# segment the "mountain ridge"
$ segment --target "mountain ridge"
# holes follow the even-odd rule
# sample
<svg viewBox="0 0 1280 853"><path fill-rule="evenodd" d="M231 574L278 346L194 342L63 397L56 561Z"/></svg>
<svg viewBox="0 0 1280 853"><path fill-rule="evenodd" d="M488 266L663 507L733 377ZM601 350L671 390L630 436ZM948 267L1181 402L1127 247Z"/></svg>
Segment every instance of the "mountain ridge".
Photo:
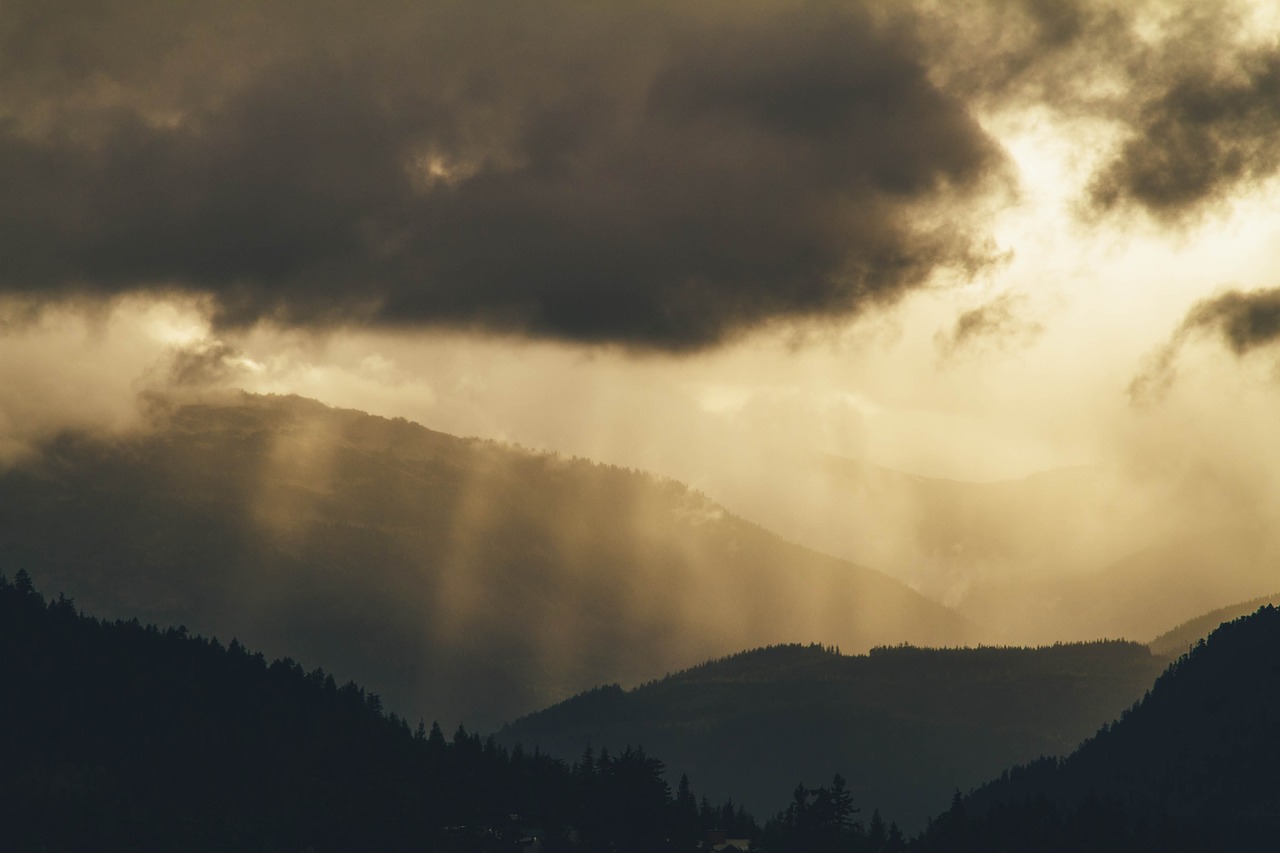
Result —
<svg viewBox="0 0 1280 853"><path fill-rule="evenodd" d="M830 646L793 644L750 650L705 663L631 689L606 684L508 724L499 733L500 742L572 757L588 743L614 748L640 742L664 754L714 794L729 791L753 811L768 813L786 805L792 779L824 780L842 772L859 806L891 817L910 830L944 807L955 787L977 784L1015 761L1067 751L1142 695L1166 664L1141 644L1119 641L1051 645L1035 649L993 647L930 649L907 646L880 647L859 655L843 655Z"/></svg>
<svg viewBox="0 0 1280 853"><path fill-rule="evenodd" d="M1270 848L1280 828L1280 774L1280 739L1274 721L1280 712L1280 610L1267 604L1251 614L1223 624L1168 667L1145 696L1111 724L1105 725L1064 759L1046 758L1009 770L963 797L957 794L950 809L938 816L912 849L923 851L1030 849L1060 851L1205 851Z"/></svg>
<svg viewBox="0 0 1280 853"><path fill-rule="evenodd" d="M962 643L976 631L965 619L882 574L787 542L677 482L629 470L438 433L415 424L336 409L303 398L239 395L209 401L153 400L151 430L107 438L67 433L45 443L41 456L0 473L0 550L49 589L72 590L96 612L188 625L205 633L235 634L272 653L328 662L344 677L359 678L404 711L490 727L604 681L638 683L670 670L757 644L817 640L856 649L887 642Z"/></svg>

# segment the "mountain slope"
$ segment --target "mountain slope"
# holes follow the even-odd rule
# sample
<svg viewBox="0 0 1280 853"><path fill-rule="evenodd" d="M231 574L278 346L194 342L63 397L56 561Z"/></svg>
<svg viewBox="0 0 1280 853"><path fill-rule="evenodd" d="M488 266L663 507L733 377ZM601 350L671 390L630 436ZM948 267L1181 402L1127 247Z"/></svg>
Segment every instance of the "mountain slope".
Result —
<svg viewBox="0 0 1280 853"><path fill-rule="evenodd" d="M841 456L798 452L766 454L747 470L723 462L698 480L714 498L792 539L853 561L876 566L949 603L961 601L974 580L1005 580L1077 573L1105 564L1133 548L1133 525L1124 526L1129 514L1116 485L1094 469L1081 467L1048 471L1015 480L972 482L917 476Z"/></svg>
<svg viewBox="0 0 1280 853"><path fill-rule="evenodd" d="M913 849L932 851L1024 849L1074 851L1119 851L1271 849L1280 830L1280 659L1280 610L1268 605L1252 615L1224 624L1164 672L1144 699L1062 761L1050 759L1010 771L952 806Z"/></svg>
<svg viewBox="0 0 1280 853"><path fill-rule="evenodd" d="M341 678L359 678L401 712L488 727L604 681L638 682L706 658L761 644L817 640L859 650L881 642L960 643L970 636L965 620L881 574L785 542L681 485L636 472L445 435L405 422L332 409L300 398L239 396L184 406L158 400L150 429L113 440L68 434L48 444L38 458L0 474L0 552L11 566L26 568L43 588L68 591L97 613L187 626L202 633L237 637L272 654L328 662Z"/></svg>
<svg viewBox="0 0 1280 853"><path fill-rule="evenodd" d="M1273 592L1280 552L1270 525L1242 525L1233 527L1189 533L1132 554L1097 571L1068 577L975 586L959 609L975 621L1003 620L1010 635L1031 642L1044 642L1056 639L1107 636L1144 638L1215 608Z"/></svg>
<svg viewBox="0 0 1280 853"><path fill-rule="evenodd" d="M687 787L674 799L662 776L663 764L634 749L574 770L548 757L509 752L460 729L449 742L438 728L411 733L405 722L381 712L377 697L352 684L340 687L320 669L307 673L288 659L268 664L261 654L133 621L107 623L79 615L68 599L46 604L21 571L11 584L0 574L0 823L5 851L90 850L275 851L486 851L527 849L516 841L538 827L548 850L685 851L724 810L699 812ZM734 815L741 831L751 830L751 817ZM584 844L569 846L572 828Z"/></svg>
<svg viewBox="0 0 1280 853"><path fill-rule="evenodd" d="M1171 475L1142 477L1089 466L1049 470L1015 480L971 482L917 476L842 457L792 450L761 453L751 466L734 466L730 460L709 458L694 480L715 499L793 540L881 570L961 612L984 629L984 642L1012 644L1037 644L1108 637L1145 638L1201 612L1272 592L1280 548L1265 502L1247 500L1223 505L1211 492Z"/></svg>
<svg viewBox="0 0 1280 853"><path fill-rule="evenodd" d="M1134 643L1104 642L1029 649L995 648L959 649L882 648L854 657L817 647L792 646L761 649L700 666L630 691L603 687L508 725L499 735L501 741L572 757L587 743L614 748L638 742L664 755L710 792L739 798L756 812L771 813L787 805L795 779L825 783L837 771L847 778L856 803L868 816L875 807L907 827L921 825L926 816L943 808L956 787L975 785L1013 762L1065 751L1142 695L1164 665L1143 646Z"/></svg>
<svg viewBox="0 0 1280 853"><path fill-rule="evenodd" d="M1264 606L1280 604L1280 593L1255 599L1238 604L1218 609L1187 621L1153 639L1147 644L1154 654L1161 656L1172 657L1186 653L1201 640L1207 638L1221 624L1252 613Z"/></svg>

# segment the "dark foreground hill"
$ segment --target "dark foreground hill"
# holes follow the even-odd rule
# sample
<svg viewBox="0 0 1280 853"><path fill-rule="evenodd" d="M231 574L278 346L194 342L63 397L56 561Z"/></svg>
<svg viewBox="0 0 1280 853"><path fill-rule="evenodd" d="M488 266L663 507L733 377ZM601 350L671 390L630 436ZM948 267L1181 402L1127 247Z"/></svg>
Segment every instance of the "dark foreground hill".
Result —
<svg viewBox="0 0 1280 853"><path fill-rule="evenodd" d="M1205 639L1221 624L1252 613L1264 606L1280 604L1280 593L1255 599L1231 606L1220 608L1185 622L1153 639L1147 644L1154 654L1171 657L1176 657L1186 653L1201 640Z"/></svg>
<svg viewBox="0 0 1280 853"><path fill-rule="evenodd" d="M237 396L190 406L157 401L149 429L114 439L68 434L46 444L38 456L0 474L0 555L50 590L74 590L83 606L106 616L130 616L240 639L271 654L328 664L342 679L357 678L400 712L490 727L603 682L637 683L702 660L761 644L820 641L858 650L882 643L959 643L970 637L965 620L879 573L787 543L678 483L627 470L441 434L413 424L330 408L301 398Z"/></svg>
<svg viewBox="0 0 1280 853"><path fill-rule="evenodd" d="M909 647L875 649L868 655L850 656L812 645L765 648L712 662L630 691L605 686L510 724L499 734L500 740L567 756L576 755L588 741L599 747L641 743L660 753L717 796L733 795L757 813L772 813L787 805L795 781L826 782L836 771L846 775L854 803L869 815L875 808L909 828L922 826L925 818L944 808L955 789L976 785L1014 763L1046 754L1064 754L1144 693L1166 663L1136 643L1102 642L1035 648L926 649Z"/></svg>
<svg viewBox="0 0 1280 853"><path fill-rule="evenodd" d="M233 641L229 648L175 628L163 631L134 622L105 623L80 615L68 599L46 603L21 571L13 584L0 575L0 847L7 851L275 851L279 853L371 851L510 851L527 849L519 840L538 835L546 850L686 852L713 826L740 836L754 832L754 820L740 811L702 806L684 784L673 798L660 762L634 749L570 766L549 757L507 750L460 729L448 742L437 727L413 733L405 722L381 711L378 698L353 684L340 687L320 669L307 673L289 659L270 663Z"/></svg>
<svg viewBox="0 0 1280 853"><path fill-rule="evenodd" d="M1159 677L1148 696L1064 760L1046 759L1010 771L952 806L911 849L925 851L1210 851L1274 849L1280 834L1280 611L1270 605L1249 616L1224 624Z"/></svg>

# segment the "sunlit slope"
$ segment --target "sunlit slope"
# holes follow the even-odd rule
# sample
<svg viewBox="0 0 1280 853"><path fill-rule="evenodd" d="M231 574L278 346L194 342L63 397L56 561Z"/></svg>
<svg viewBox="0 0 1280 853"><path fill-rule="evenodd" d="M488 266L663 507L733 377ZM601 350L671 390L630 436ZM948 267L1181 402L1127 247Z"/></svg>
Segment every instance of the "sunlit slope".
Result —
<svg viewBox="0 0 1280 853"><path fill-rule="evenodd" d="M0 475L0 547L10 567L25 567L43 588L73 593L82 604L106 615L134 615L250 643L270 654L326 662L340 678L358 678L400 712L487 727L605 681L635 682L714 656L761 644L817 640L857 651L881 642L958 643L969 637L964 619L880 574L785 542L681 485L640 473L444 435L416 425L330 408L303 399L244 396L198 405L158 405L150 431L111 441L67 435L46 447L43 457Z"/></svg>
<svg viewBox="0 0 1280 853"><path fill-rule="evenodd" d="M917 476L857 460L825 454L798 451L763 455L754 466L736 469L723 460L701 480L712 497L787 537L835 555L879 568L950 604L962 602L974 582L1036 579L1095 570L1160 535L1147 521L1134 519L1132 494L1096 470L1084 467L1054 470L1015 480L972 482Z"/></svg>
<svg viewBox="0 0 1280 853"><path fill-rule="evenodd" d="M754 467L736 471L724 465L704 478L708 493L731 508L795 541L879 569L961 612L983 628L986 642L1032 644L1114 637L1144 639L1208 610L1274 592L1280 566L1280 540L1266 504L1228 490L1220 483L1206 485L1176 475L1125 476L1096 467L1061 468L1018 479L972 482L915 476L851 459L800 451L767 455Z"/></svg>
<svg viewBox="0 0 1280 853"><path fill-rule="evenodd" d="M606 686L510 724L499 737L573 758L588 744L615 750L636 742L664 755L671 766L686 770L695 784L709 792L730 791L761 814L785 808L797 780L824 785L836 771L844 775L864 816L876 808L905 827L915 827L945 807L954 791L976 785L1014 762L1067 751L1142 695L1165 664L1138 643L1102 642L1029 649L1007 648L947 649L883 648L859 657L803 646L760 649L701 666L631 691Z"/></svg>

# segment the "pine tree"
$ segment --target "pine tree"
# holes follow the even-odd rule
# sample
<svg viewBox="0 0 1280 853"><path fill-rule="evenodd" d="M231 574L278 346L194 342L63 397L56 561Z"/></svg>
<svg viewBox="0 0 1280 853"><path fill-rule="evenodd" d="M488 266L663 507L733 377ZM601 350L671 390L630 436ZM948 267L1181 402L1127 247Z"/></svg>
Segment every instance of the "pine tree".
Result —
<svg viewBox="0 0 1280 853"><path fill-rule="evenodd" d="M833 778L830 800L833 824L842 835L853 826L853 815L860 811L853 806L852 795L848 792L846 780L837 772Z"/></svg>
<svg viewBox="0 0 1280 853"><path fill-rule="evenodd" d="M879 853L884 849L888 839L888 830L878 808L873 813L867 828L867 849L875 853Z"/></svg>
<svg viewBox="0 0 1280 853"><path fill-rule="evenodd" d="M687 774L682 774L678 786L674 803L673 841L677 851L691 851L696 849L700 840L698 804L691 790Z"/></svg>

